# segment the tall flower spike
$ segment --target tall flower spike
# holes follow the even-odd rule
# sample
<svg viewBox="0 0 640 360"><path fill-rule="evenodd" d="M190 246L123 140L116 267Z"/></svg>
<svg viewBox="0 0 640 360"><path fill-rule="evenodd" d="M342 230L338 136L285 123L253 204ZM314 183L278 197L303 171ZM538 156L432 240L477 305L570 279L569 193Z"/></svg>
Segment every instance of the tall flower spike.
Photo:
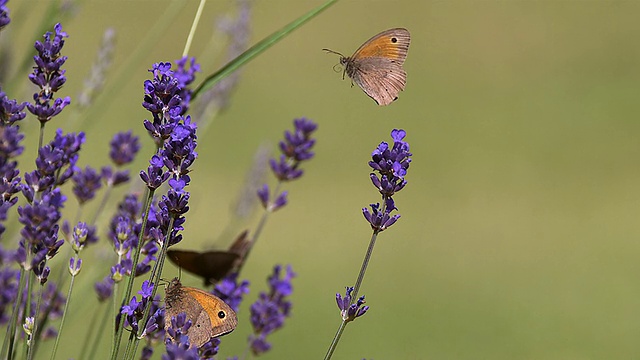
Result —
<svg viewBox="0 0 640 360"><path fill-rule="evenodd" d="M161 148L165 140L169 138L178 122L182 118L182 114L180 93L182 89L178 80L171 69L171 63L155 63L150 71L155 77L151 80L146 80L144 84L145 92L143 107L152 113L153 121L145 120L144 125L147 130L152 137L157 147Z"/></svg>
<svg viewBox="0 0 640 360"><path fill-rule="evenodd" d="M409 151L409 144L403 140L407 133L404 130L395 129L390 133L394 142L391 149L386 142L381 142L378 146L372 153L372 159L369 163L370 167L381 176L379 177L374 173L371 174L371 179L373 183L383 196L391 197L397 192L403 189L406 184L405 177L410 164L412 155Z"/></svg>
<svg viewBox="0 0 640 360"><path fill-rule="evenodd" d="M374 172L370 174L370 178L373 184L378 190L382 196L383 204L371 204L371 210L363 207L362 211L365 218L370 224L373 230L379 232L385 230L396 222L400 217L400 215L391 215L392 211L397 210L392 197L397 192L403 189L407 183L405 179L412 155L409 151L409 144L403 140L407 133L403 130L394 129L390 134L394 142L390 148L387 142L381 142L378 146L372 153L372 160L368 162Z"/></svg>
<svg viewBox="0 0 640 360"><path fill-rule="evenodd" d="M90 106L95 96L103 87L105 80L105 74L111 65L112 61L112 56L115 40L115 32L114 28L107 28L103 34L102 42L98 51L96 58L93 63L88 76L84 81L84 86L81 93L78 96L78 105L83 108Z"/></svg>
<svg viewBox="0 0 640 360"><path fill-rule="evenodd" d="M62 26L59 23L54 26L55 34L48 32L44 34L45 42L36 41L34 46L39 53L34 56L35 66L32 74L29 75L29 80L40 88L40 91L33 96L34 104L28 103L27 108L32 114L36 115L41 123L47 122L62 111L66 106L70 104L70 97L53 99L53 94L59 90L66 83L65 71L60 68L67 61L67 56L61 56L60 52L65 43L64 38L68 37L68 34L62 30Z"/></svg>
<svg viewBox="0 0 640 360"><path fill-rule="evenodd" d="M310 137L317 128L317 124L310 120L305 118L294 119L294 132L285 131L284 140L279 143L279 147L282 153L278 160L274 159L270 159L270 166L279 183L296 179L303 175L303 170L299 168L301 162L311 159L315 155L311 150L315 143L315 139ZM263 207L271 213L287 204L287 192L283 192L275 195L272 201L269 188L266 184L257 190L257 194Z"/></svg>
<svg viewBox="0 0 640 360"><path fill-rule="evenodd" d="M311 138L312 133L317 129L317 124L310 120L305 118L294 119L294 132L285 131L285 139L278 144L282 153L278 161L271 159L270 164L273 172L280 181L288 181L300 177L304 172L297 168L301 162L312 158L314 154L311 150L315 143L315 139Z"/></svg>
<svg viewBox="0 0 640 360"><path fill-rule="evenodd" d="M292 287L291 282L295 274L290 266L287 266L286 272L282 275L282 267L278 265L274 267L274 273L267 279L270 286L269 294L261 292L257 301L250 307L251 317L251 322L255 333L249 337L250 346L254 355L259 355L267 351L271 348L271 344L265 340L267 336L282 327L286 318L290 316L292 304L287 298L292 292Z"/></svg>

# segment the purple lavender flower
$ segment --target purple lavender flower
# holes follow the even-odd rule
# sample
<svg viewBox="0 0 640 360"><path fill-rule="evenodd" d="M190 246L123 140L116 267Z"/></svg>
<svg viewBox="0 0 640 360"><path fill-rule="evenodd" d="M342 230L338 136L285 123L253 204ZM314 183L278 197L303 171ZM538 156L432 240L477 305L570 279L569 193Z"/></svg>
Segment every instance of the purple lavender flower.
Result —
<svg viewBox="0 0 640 360"><path fill-rule="evenodd" d="M293 133L285 130L285 140L280 142L279 145L282 154L278 162L273 158L270 163L273 172L280 181L288 181L300 177L304 172L297 168L301 162L312 158L314 154L311 150L315 143L315 139L311 138L311 134L317 129L317 124L310 120L305 118L294 119L294 125L295 129Z"/></svg>
<svg viewBox="0 0 640 360"><path fill-rule="evenodd" d="M131 163L140 149L139 138L133 135L131 131L123 132L115 134L110 144L111 148L109 154L111 159L116 165L121 166Z"/></svg>
<svg viewBox="0 0 640 360"><path fill-rule="evenodd" d="M104 182L108 186L116 186L129 181L130 180L129 171L127 170L115 171L109 166L104 166L101 170L101 176Z"/></svg>
<svg viewBox="0 0 640 360"><path fill-rule="evenodd" d="M3 224L7 218L7 214L10 208L17 203L18 199L14 195L20 191L22 186L16 159L22 152L24 148L20 143L25 135L19 133L19 127L14 125L4 125L4 123L0 123L0 217L0 235L4 234L5 228Z"/></svg>
<svg viewBox="0 0 640 360"><path fill-rule="evenodd" d="M237 282L238 273L232 273L219 281L215 286L212 292L214 295L221 299L230 306L233 310L237 312L245 294L249 294L249 281L243 280L239 285Z"/></svg>
<svg viewBox="0 0 640 360"><path fill-rule="evenodd" d="M176 343L171 342L166 345L166 354L162 354L162 360L200 360L197 348L190 348L190 344L187 337L184 334L182 337L187 338L183 340L182 339Z"/></svg>
<svg viewBox="0 0 640 360"><path fill-rule="evenodd" d="M180 178L187 183L191 180L186 175L190 172L189 168L193 163L197 157L195 150L197 145L196 138L196 125L193 123L188 115L182 123L177 124L174 129L169 138L165 141L164 148L161 152L164 164L167 168L169 172L173 174L175 178Z"/></svg>
<svg viewBox="0 0 640 360"><path fill-rule="evenodd" d="M113 292L113 288L115 283L111 276L107 276L104 280L93 285L96 292L99 300L101 303L110 298Z"/></svg>
<svg viewBox="0 0 640 360"><path fill-rule="evenodd" d="M171 328L165 329L169 336L165 338L165 343L168 344L174 341L183 342L183 340L188 341L187 333L192 324L191 320L187 320L186 313L182 312L176 316L171 318Z"/></svg>
<svg viewBox="0 0 640 360"><path fill-rule="evenodd" d="M145 92L143 107L152 113L153 121L145 120L143 124L152 137L158 148L161 148L165 140L169 138L174 128L182 118L182 110L180 105L182 101L180 94L182 90L180 81L174 76L170 63L155 63L150 71L154 76L154 80L146 80L144 84Z"/></svg>
<svg viewBox="0 0 640 360"><path fill-rule="evenodd" d="M387 228L396 223L401 216L398 214L391 216L390 213L396 209L392 198L386 198L386 204L381 211L379 203L374 204L370 204L372 210L371 213L367 207L362 209L364 217L370 224L373 230L379 232L386 230Z"/></svg>
<svg viewBox="0 0 640 360"><path fill-rule="evenodd" d="M392 197L398 191L402 190L406 184L405 177L410 164L412 155L409 151L409 144L403 140L407 133L403 130L395 129L390 133L394 141L392 148L385 142L381 142L379 146L372 153L372 161L369 162L370 167L380 175L379 179L373 172L371 175L372 182L378 189L383 196Z"/></svg>
<svg viewBox="0 0 640 360"><path fill-rule="evenodd" d="M148 167L147 172L141 171L140 173L140 177L150 190L154 190L160 187L164 182L168 180L171 174L168 172L164 172L163 169L164 164L161 157L155 154L150 160L150 164Z"/></svg>
<svg viewBox="0 0 640 360"><path fill-rule="evenodd" d="M367 306L363 306L365 302L365 296L361 296L356 302L352 304L352 297L351 295L354 289L353 287L346 287L346 293L343 298L341 294L337 293L336 296L337 305L341 311L341 314L343 321L348 322L352 321L359 317L363 315L368 311L369 307Z"/></svg>
<svg viewBox="0 0 640 360"><path fill-rule="evenodd" d="M312 133L317 129L317 124L310 120L305 118L294 119L294 132L285 131L285 139L278 144L282 153L278 160L270 159L270 166L274 174L280 182L289 181L299 178L303 174L303 170L299 168L301 162L311 159L314 155L311 149L315 143L315 139L311 138ZM257 193L263 207L269 211L272 212L286 205L287 201L287 192L285 191L275 195L275 199L272 202L269 187L265 184L262 188L258 189Z"/></svg>
<svg viewBox="0 0 640 360"><path fill-rule="evenodd" d="M137 292L141 297L140 301L134 296L128 304L122 306L120 314L124 316L125 326L130 326L133 331L138 332L139 326L139 321L142 320L145 308L151 300L151 308L150 313L153 314L149 319L145 327L145 333L148 335L156 332L163 331L164 317L164 310L157 305L160 301L160 297L156 296L152 302L151 299L153 285L146 280L142 284L141 290Z"/></svg>
<svg viewBox="0 0 640 360"><path fill-rule="evenodd" d="M153 355L154 351L154 347L150 344L148 344L144 346L141 352L140 360L150 360Z"/></svg>
<svg viewBox="0 0 640 360"><path fill-rule="evenodd" d="M403 140L407 133L404 130L394 129L391 133L394 143L391 149L386 142L381 142L378 146L372 153L372 159L369 163L370 167L376 172L369 174L373 184L379 191L382 196L383 201L382 206L378 203L370 205L372 210L365 208L362 209L364 217L370 224L373 230L377 232L383 231L395 223L400 217L400 215L391 215L391 212L397 209L392 197L395 193L403 189L407 183L405 179L412 155L409 151L409 144Z"/></svg>
<svg viewBox="0 0 640 360"><path fill-rule="evenodd" d="M77 261L74 257L70 258L69 271L72 276L74 276L78 275L81 269L82 263L82 259L78 258Z"/></svg>
<svg viewBox="0 0 640 360"><path fill-rule="evenodd" d="M165 341L167 352L162 358L165 359L207 359L211 358L218 353L218 348L220 340L216 338L211 339L199 348L190 348L191 344L187 335L189 329L192 325L192 322L186 318L186 314L183 312L171 318L171 326L166 330L167 334Z"/></svg>
<svg viewBox="0 0 640 360"><path fill-rule="evenodd" d="M0 30L2 30L6 25L10 23L9 12L8 7L7 9L6 4L8 0L0 0Z"/></svg>
<svg viewBox="0 0 640 360"><path fill-rule="evenodd" d="M259 355L267 351L271 348L271 344L266 341L267 336L283 326L286 318L290 316L292 304L287 298L292 292L291 280L295 275L290 265L286 267L286 273L282 275L282 267L278 265L274 267L274 272L268 279L270 290L269 294L262 292L259 295L259 299L250 307L251 317L251 322L255 333L249 337L250 346L254 355Z"/></svg>
<svg viewBox="0 0 640 360"><path fill-rule="evenodd" d="M54 138L50 143L39 149L38 156L36 163L37 170L31 173L29 179L25 174L25 179L28 185L34 189L29 190L33 192L47 191L49 187L62 185L73 176L81 147L85 140L85 134L81 132L77 134L71 133L63 135L62 130L58 129ZM34 195L25 193L28 200Z"/></svg>
<svg viewBox="0 0 640 360"><path fill-rule="evenodd" d="M117 168L125 165L131 163L140 149L139 139L137 136L133 136L131 131L115 134L110 144L110 158ZM101 171L101 175L104 182L109 186L115 186L129 181L129 171L127 170L114 171L111 166L104 166Z"/></svg>
<svg viewBox="0 0 640 360"><path fill-rule="evenodd" d="M76 253L82 250L86 245L95 243L99 240L96 234L96 226L90 226L83 222L79 222L73 229L72 233L69 224L66 220L63 223L61 230L65 238L67 238L71 245L73 249Z"/></svg>
<svg viewBox="0 0 640 360"><path fill-rule="evenodd" d="M10 100L6 95L0 88L0 122L4 125L11 125L25 118L26 114L23 110L27 103L19 103L15 100ZM7 0L0 0L0 26L1 28L2 16L1 10L3 6L2 2Z"/></svg>
<svg viewBox="0 0 640 360"><path fill-rule="evenodd" d="M214 356L218 354L219 350L219 346L221 342L219 338L211 338L210 340L201 346L198 350L199 355L201 359L213 359Z"/></svg>
<svg viewBox="0 0 640 360"><path fill-rule="evenodd" d="M85 170L77 170L72 177L74 185L72 190L80 205L81 205L94 198L96 192L101 186L101 175L95 170L89 166L86 166Z"/></svg>
<svg viewBox="0 0 640 360"><path fill-rule="evenodd" d="M188 201L190 196L188 192L183 191L183 183L178 181L170 183L174 186L169 188L167 195L163 195L161 199L158 203L159 210L157 214L159 225L157 231L153 233L160 236L154 239L161 244L164 242L164 234L169 233L169 226L172 225L171 232L169 235L169 246L179 243L182 239L182 235L177 233L182 230L185 219L184 214L189 210Z"/></svg>
<svg viewBox="0 0 640 360"><path fill-rule="evenodd" d="M41 199L32 203L18 208L19 218L20 223L24 226L20 232L21 238L18 251L16 255L16 261L26 270L33 270L41 282L45 282L49 271L46 265L47 260L55 256L63 241L58 239L58 222L61 216L61 208L65 198L60 194L59 189L56 189L50 193L45 193ZM27 253L32 254L30 258L30 262L27 262Z"/></svg>
<svg viewBox="0 0 640 360"><path fill-rule="evenodd" d="M46 123L63 110L71 102L69 97L53 99L53 94L59 90L66 83L65 71L60 68L66 61L68 57L60 55L60 51L64 45L64 38L68 37L68 33L62 31L62 27L59 23L54 26L55 31L55 35L50 32L44 33L45 42L35 41L35 47L38 52L34 59L36 65L34 68L33 73L28 76L31 82L40 88L40 92L33 95L34 103L28 103L27 108L32 114L36 115L41 123Z"/></svg>
<svg viewBox="0 0 640 360"><path fill-rule="evenodd" d="M185 56L175 62L177 68L174 74L175 78L178 80L181 90L178 95L182 101L180 105L181 109L181 114L184 115L188 110L192 95L192 91L188 87L195 79L195 73L200 71L200 65L195 62L195 58ZM189 66L187 69L187 63Z"/></svg>
<svg viewBox="0 0 640 360"><path fill-rule="evenodd" d="M144 256L133 272L132 251L137 248L139 234L141 227L139 220L142 205L137 199L135 195L128 194L118 206L118 210L113 216L109 227L108 238L112 240L114 249L118 258L117 262L111 269L111 273L100 282L96 283L94 287L100 301L104 301L112 295L114 282L120 282L125 275L130 275L133 273L137 276L142 275L150 270L150 262L156 260L155 255L157 251L157 247L155 243L146 239L149 237L143 237L143 241L146 241L141 251ZM156 226L155 217L153 211L148 222L149 226Z"/></svg>

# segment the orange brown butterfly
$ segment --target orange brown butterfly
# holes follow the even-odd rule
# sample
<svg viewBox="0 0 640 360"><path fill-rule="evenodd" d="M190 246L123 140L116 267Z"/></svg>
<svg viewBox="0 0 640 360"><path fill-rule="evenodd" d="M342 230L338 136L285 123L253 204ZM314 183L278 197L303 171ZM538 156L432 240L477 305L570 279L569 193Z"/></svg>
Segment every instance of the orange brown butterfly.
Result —
<svg viewBox="0 0 640 360"><path fill-rule="evenodd" d="M410 42L410 34L408 30L403 28L395 28L381 32L370 39L357 49L353 55L348 57L329 49L322 49L340 56L340 64L344 66L343 77L345 73L369 96L379 105L383 106L388 105L397 99L399 92L405 89L406 81L406 73L402 66L406 59Z"/></svg>

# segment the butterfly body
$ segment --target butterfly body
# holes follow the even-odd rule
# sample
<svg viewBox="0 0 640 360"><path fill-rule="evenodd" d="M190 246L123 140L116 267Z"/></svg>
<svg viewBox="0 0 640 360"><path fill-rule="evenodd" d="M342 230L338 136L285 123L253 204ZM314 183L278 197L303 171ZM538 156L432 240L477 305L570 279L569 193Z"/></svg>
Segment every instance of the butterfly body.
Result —
<svg viewBox="0 0 640 360"><path fill-rule="evenodd" d="M344 66L344 72L369 96L379 105L383 106L391 103L397 99L398 93L406 87L406 73L402 67L406 58L410 42L410 32L403 28L395 28L381 32L370 39L357 49L351 57L340 56L340 64Z"/></svg>
<svg viewBox="0 0 640 360"><path fill-rule="evenodd" d="M165 291L165 329L171 328L171 318L185 312L187 320L191 320L192 324L187 333L191 346L199 348L207 342L213 337L221 336L232 332L237 326L237 317L235 311L219 298L202 290L195 288L183 286L176 277L169 284Z"/></svg>

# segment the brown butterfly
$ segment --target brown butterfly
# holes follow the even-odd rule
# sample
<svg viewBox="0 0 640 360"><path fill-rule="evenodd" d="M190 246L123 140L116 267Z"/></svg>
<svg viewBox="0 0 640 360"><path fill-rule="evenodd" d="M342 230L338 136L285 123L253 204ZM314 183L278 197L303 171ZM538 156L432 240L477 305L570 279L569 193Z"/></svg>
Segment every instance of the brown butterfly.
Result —
<svg viewBox="0 0 640 360"><path fill-rule="evenodd" d="M400 91L404 90L406 83L406 73L402 67L407 55L410 42L410 34L408 30L403 28L394 28L379 33L360 46L351 57L347 57L337 52L327 49L322 50L340 55L340 64L344 66L343 78L345 73L369 96L379 105L384 106L389 104L396 100Z"/></svg>
<svg viewBox="0 0 640 360"><path fill-rule="evenodd" d="M165 289L165 329L171 328L171 318L185 312L187 320L191 320L192 325L187 332L191 347L201 347L213 337L221 336L232 332L236 327L238 323L236 313L232 308L219 298L202 290L196 288L183 286L177 278L174 278Z"/></svg>
<svg viewBox="0 0 640 360"><path fill-rule="evenodd" d="M210 251L202 252L187 250L167 250L167 256L174 264L191 273L203 278L205 285L209 285L218 281L230 273L239 266L242 262L250 241L248 237L248 231L243 231L237 238L231 246L228 251Z"/></svg>

